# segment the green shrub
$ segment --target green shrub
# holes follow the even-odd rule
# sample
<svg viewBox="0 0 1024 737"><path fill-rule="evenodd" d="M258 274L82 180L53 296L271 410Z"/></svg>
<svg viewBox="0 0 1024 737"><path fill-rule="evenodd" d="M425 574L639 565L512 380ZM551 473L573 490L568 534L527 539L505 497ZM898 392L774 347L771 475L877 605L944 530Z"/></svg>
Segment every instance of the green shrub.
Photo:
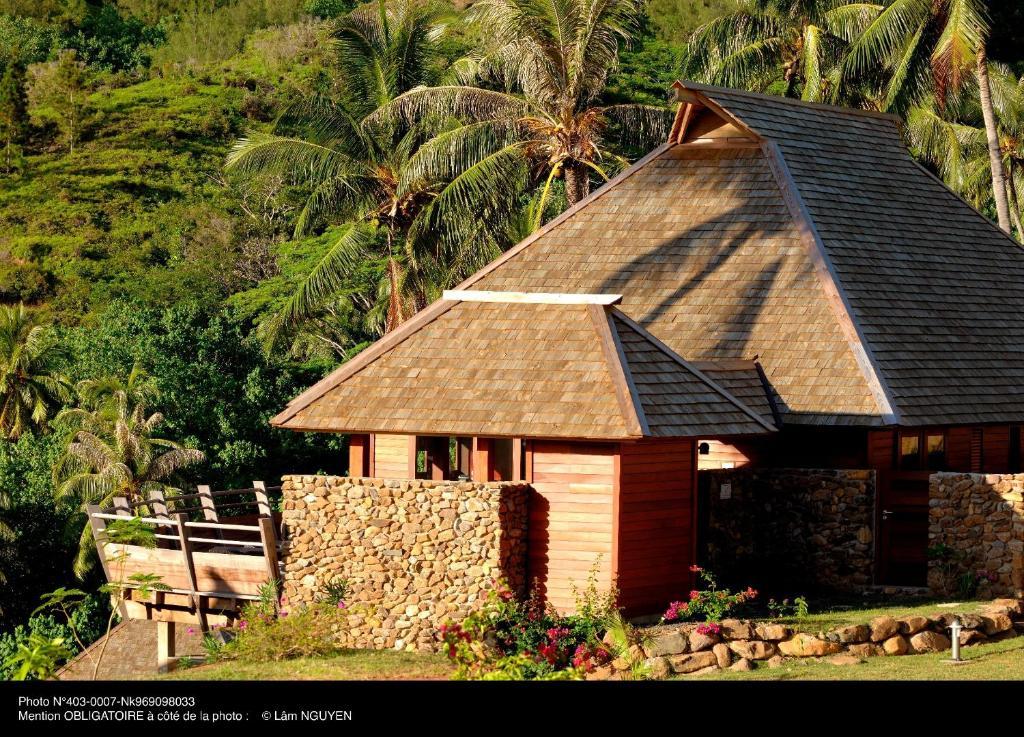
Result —
<svg viewBox="0 0 1024 737"><path fill-rule="evenodd" d="M345 611L327 603L314 604L292 612L282 608L277 617L260 604L246 606L238 623L228 631L229 641L215 653L217 657L248 662L278 661L295 658L314 657L324 657L337 654L342 651L339 641L339 635L345 625Z"/></svg>

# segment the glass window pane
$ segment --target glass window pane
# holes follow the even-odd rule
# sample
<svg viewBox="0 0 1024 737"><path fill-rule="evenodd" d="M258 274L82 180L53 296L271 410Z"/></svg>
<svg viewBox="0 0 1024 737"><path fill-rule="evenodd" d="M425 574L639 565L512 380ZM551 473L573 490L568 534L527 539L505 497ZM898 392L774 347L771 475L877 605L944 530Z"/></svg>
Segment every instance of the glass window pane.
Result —
<svg viewBox="0 0 1024 737"><path fill-rule="evenodd" d="M928 468L931 470L940 470L944 468L946 460L945 453L945 436L942 434L929 434L926 438L926 450L928 462Z"/></svg>
<svg viewBox="0 0 1024 737"><path fill-rule="evenodd" d="M916 434L912 435L901 435L900 442L900 468L907 470L912 470L920 467L920 437Z"/></svg>

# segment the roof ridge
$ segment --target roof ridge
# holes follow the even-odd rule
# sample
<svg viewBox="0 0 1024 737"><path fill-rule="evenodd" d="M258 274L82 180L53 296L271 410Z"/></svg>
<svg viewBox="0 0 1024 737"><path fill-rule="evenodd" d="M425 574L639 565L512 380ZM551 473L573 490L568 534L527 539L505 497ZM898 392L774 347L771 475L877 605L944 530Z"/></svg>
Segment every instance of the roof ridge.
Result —
<svg viewBox="0 0 1024 737"><path fill-rule="evenodd" d="M739 95L776 103L783 103L796 107L817 109L827 112L888 120L897 123L902 123L902 119L894 114L860 108L854 108L843 106L802 100L739 89L704 84L688 80L677 80L673 84L673 88L680 88L708 93L722 93Z"/></svg>
<svg viewBox="0 0 1024 737"><path fill-rule="evenodd" d="M890 388L886 383L861 326L855 317L849 300L812 217L802 197L778 144L774 141L767 141L761 148L786 207L807 246L813 269L825 293L825 297L832 308L844 336L862 373L879 413L887 423L898 423L900 415Z"/></svg>
<svg viewBox="0 0 1024 737"><path fill-rule="evenodd" d="M598 339L615 393L620 405L627 429L641 436L650 436L650 430L642 404L620 342L612 325L608 307L600 305L588 305L587 310Z"/></svg>
<svg viewBox="0 0 1024 737"><path fill-rule="evenodd" d="M619 309L613 307L608 309L609 314L618 319L663 353L673 360L761 425L770 431L777 431L777 427L736 397L730 392L699 370L646 329Z"/></svg>

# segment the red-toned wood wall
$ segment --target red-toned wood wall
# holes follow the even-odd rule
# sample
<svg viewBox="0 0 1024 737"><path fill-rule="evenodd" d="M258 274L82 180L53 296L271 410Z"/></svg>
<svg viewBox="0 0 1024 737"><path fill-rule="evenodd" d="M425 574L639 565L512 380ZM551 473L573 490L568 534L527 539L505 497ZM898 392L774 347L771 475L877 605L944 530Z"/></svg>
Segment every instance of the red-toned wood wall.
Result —
<svg viewBox="0 0 1024 737"><path fill-rule="evenodd" d="M620 475L619 479L617 573L621 604L629 615L663 611L669 602L684 596L691 589L692 575L688 568L695 562L695 444L689 439L649 440L620 446Z"/></svg>
<svg viewBox="0 0 1024 737"><path fill-rule="evenodd" d="M694 561L695 487L695 445L692 440L648 440L626 444L531 440L527 450L527 479L534 491L530 500L528 577L549 603L566 612L574 606L573 584L582 591L592 570L598 570L598 585L605 589L615 582L620 590L620 604L630 614L655 613L689 590L692 575L688 569Z"/></svg>

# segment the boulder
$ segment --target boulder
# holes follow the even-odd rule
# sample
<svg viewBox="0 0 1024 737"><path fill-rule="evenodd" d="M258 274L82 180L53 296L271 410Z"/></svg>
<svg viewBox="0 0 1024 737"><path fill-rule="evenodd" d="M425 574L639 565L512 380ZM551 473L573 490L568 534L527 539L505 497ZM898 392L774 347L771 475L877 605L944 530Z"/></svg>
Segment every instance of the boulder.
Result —
<svg viewBox="0 0 1024 737"><path fill-rule="evenodd" d="M785 660L781 655L776 655L766 660L765 665L769 668L773 669L784 666Z"/></svg>
<svg viewBox="0 0 1024 737"><path fill-rule="evenodd" d="M899 625L899 630L902 635L913 635L926 629L929 625L929 618L921 616L910 616L897 619Z"/></svg>
<svg viewBox="0 0 1024 737"><path fill-rule="evenodd" d="M845 644L867 642L870 638L871 632L869 626L864 624L855 624L835 629L827 635L828 639Z"/></svg>
<svg viewBox="0 0 1024 737"><path fill-rule="evenodd" d="M909 644L906 638L902 635L896 635L881 643L885 654L890 656L905 655L909 650Z"/></svg>
<svg viewBox="0 0 1024 737"><path fill-rule="evenodd" d="M719 643L713 646L712 650L717 660L718 666L724 669L730 666L732 658L732 651L730 650L730 646L723 643Z"/></svg>
<svg viewBox="0 0 1024 737"><path fill-rule="evenodd" d="M728 643L728 647L739 657L754 660L766 660L776 653L776 646L770 642L766 642L757 640L736 640Z"/></svg>
<svg viewBox="0 0 1024 737"><path fill-rule="evenodd" d="M697 652L709 649L720 640L715 634L703 634L695 630L690 633L688 643L690 652Z"/></svg>
<svg viewBox="0 0 1024 737"><path fill-rule="evenodd" d="M737 672L748 672L754 670L754 666L752 662L745 658L741 658L729 667L729 670Z"/></svg>
<svg viewBox="0 0 1024 737"><path fill-rule="evenodd" d="M884 650L880 644L874 643L858 643L847 646L847 652L854 656L861 658L880 656L884 654Z"/></svg>
<svg viewBox="0 0 1024 737"><path fill-rule="evenodd" d="M982 623L982 629L985 634L990 636L1005 632L1013 629L1013 622L1007 614L992 614L986 613L981 615Z"/></svg>
<svg viewBox="0 0 1024 737"><path fill-rule="evenodd" d="M723 639L738 640L748 640L753 639L756 635L754 626L750 622L737 619L724 619L719 623L721 630L721 636Z"/></svg>
<svg viewBox="0 0 1024 737"><path fill-rule="evenodd" d="M1008 598L1000 598L992 601L990 606L994 608L997 607L1005 609L1005 613L1009 614L1011 617L1015 617L1024 615L1024 600Z"/></svg>
<svg viewBox="0 0 1024 737"><path fill-rule="evenodd" d="M881 616L872 619L869 625L870 629L870 638L872 642L879 643L891 638L899 633L899 624L896 619L890 616Z"/></svg>
<svg viewBox="0 0 1024 737"><path fill-rule="evenodd" d="M718 665L714 664L693 672L688 675L697 676L704 675L713 672L718 671L719 669Z"/></svg>
<svg viewBox="0 0 1024 737"><path fill-rule="evenodd" d="M672 671L676 673L683 674L691 673L713 666L717 667L718 663L715 654L709 650L688 654L672 656L668 658Z"/></svg>
<svg viewBox="0 0 1024 737"><path fill-rule="evenodd" d="M602 666L586 674L586 680L591 681L596 681L611 680L614 674L613 670L611 666Z"/></svg>
<svg viewBox="0 0 1024 737"><path fill-rule="evenodd" d="M941 652L950 648L951 644L949 638L936 632L928 631L923 631L913 635L910 639L910 648L913 653Z"/></svg>
<svg viewBox="0 0 1024 737"><path fill-rule="evenodd" d="M959 640L961 646L966 646L980 643L985 641L988 639L984 633L976 629L964 630L960 631Z"/></svg>
<svg viewBox="0 0 1024 737"><path fill-rule="evenodd" d="M670 630L654 636L650 641L642 647L647 658L651 658L669 655L674 655L686 653L688 646L688 642L683 633L678 630Z"/></svg>
<svg viewBox="0 0 1024 737"><path fill-rule="evenodd" d="M778 641L786 639L790 636L792 632L791 628L785 625L777 624L761 624L756 627L756 633L759 638L766 641Z"/></svg>
<svg viewBox="0 0 1024 737"><path fill-rule="evenodd" d="M667 678L671 675L672 671L668 658L664 657L651 657L646 660L645 664L650 677L657 680L662 680Z"/></svg>
<svg viewBox="0 0 1024 737"><path fill-rule="evenodd" d="M819 639L807 633L798 633L789 639L778 643L778 648L783 655L794 657L819 657L840 652L842 648L838 643Z"/></svg>

